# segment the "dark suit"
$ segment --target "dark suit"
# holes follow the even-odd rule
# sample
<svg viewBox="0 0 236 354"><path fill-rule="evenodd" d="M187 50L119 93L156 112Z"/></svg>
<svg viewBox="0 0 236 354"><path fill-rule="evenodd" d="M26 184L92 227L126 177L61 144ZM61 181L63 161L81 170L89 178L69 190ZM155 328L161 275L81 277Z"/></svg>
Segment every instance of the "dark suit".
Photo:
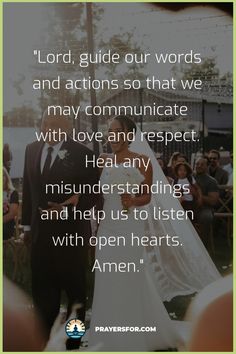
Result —
<svg viewBox="0 0 236 354"><path fill-rule="evenodd" d="M45 186L47 183L54 184L59 184L62 182L70 184L88 184L92 185L98 182L98 171L90 165L86 169L86 154L91 159L93 155L92 151L80 144L68 139L68 141L64 142L60 150L66 151L65 157L61 158L57 156L46 177L41 174L40 167L42 151L44 144L40 142L35 142L27 146L25 156L23 188L22 225L31 225L32 242L31 257L32 281L32 293L34 302L40 313L44 321L48 334L60 308L61 291L64 290L68 298L68 312L73 303L81 303L84 305L78 316L83 322L85 314L86 284L85 275L86 271L87 255L86 247L76 246L54 246L52 236L59 236L63 237L67 234L74 234L76 232L87 240L91 233L90 221L79 221L72 218L72 210L69 216L68 220L48 220L44 221L40 219L39 207L46 210L49 201L60 203L68 199L71 195L56 193L52 195L45 193ZM81 195L77 208L83 210L87 210L94 206L96 199L94 195L89 194L87 195Z"/></svg>

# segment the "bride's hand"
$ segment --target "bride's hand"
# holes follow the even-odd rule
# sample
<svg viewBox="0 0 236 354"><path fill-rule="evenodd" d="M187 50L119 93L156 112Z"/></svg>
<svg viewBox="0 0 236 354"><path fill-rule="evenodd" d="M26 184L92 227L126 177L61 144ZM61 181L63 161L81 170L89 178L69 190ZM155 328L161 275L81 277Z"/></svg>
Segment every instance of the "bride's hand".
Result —
<svg viewBox="0 0 236 354"><path fill-rule="evenodd" d="M78 204L79 200L79 196L80 195L76 194L74 195L62 203L61 205L64 206L71 204L74 206L76 206Z"/></svg>
<svg viewBox="0 0 236 354"><path fill-rule="evenodd" d="M129 209L130 207L134 206L134 198L131 194L125 193L121 195L121 200L122 204L125 209Z"/></svg>

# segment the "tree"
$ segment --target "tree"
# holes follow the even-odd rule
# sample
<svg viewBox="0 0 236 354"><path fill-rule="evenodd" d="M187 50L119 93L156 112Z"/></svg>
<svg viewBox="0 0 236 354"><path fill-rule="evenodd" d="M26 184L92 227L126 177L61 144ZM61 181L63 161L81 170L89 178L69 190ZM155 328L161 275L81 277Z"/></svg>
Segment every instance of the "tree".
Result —
<svg viewBox="0 0 236 354"><path fill-rule="evenodd" d="M196 63L191 64L184 69L183 79L199 79L203 81L208 81L214 79L218 79L219 77L219 70L216 65L216 59L214 58L207 58L203 59L201 64L194 64Z"/></svg>
<svg viewBox="0 0 236 354"><path fill-rule="evenodd" d="M142 52L141 48L138 43L133 40L133 32L126 33L113 35L109 40L105 42L102 38L100 41L100 48L103 48L105 51L110 49L113 52L119 54L121 59L119 64L113 65L115 64L106 65L106 70L103 76L109 79L115 79L119 80L120 84L126 79L133 79L143 80L147 77L143 72L144 64L138 64L134 63L132 64L124 64L123 58L126 53L130 53L141 54ZM100 100L105 99L109 95L110 95L109 91L104 90L99 93Z"/></svg>
<svg viewBox="0 0 236 354"><path fill-rule="evenodd" d="M87 51L87 34L85 10L85 3L58 3L46 7L45 14L48 23L41 38L41 45L43 50L58 51L64 52L70 48L75 58L80 54ZM140 53L141 49L133 40L133 33L118 34L114 35L104 42L102 34L97 35L97 30L98 24L104 11L100 4L93 3L93 20L95 39L95 47L104 51L109 49L122 55L127 52L133 52ZM82 78L88 74L88 68L82 68L77 65L62 65L64 64L53 65L53 69L46 64L40 67L40 75L38 65L34 68L37 73L37 77L46 78L55 77L58 72L64 79L77 77ZM76 93L61 89L59 94L53 90L45 90L39 100L39 104L42 111L50 104L60 104L57 102L72 104L76 94L77 101L79 93L79 102L88 101L88 92L77 91ZM133 65L123 66L119 64L106 65L105 69L101 70L100 74L104 78L110 79L115 78L121 80L125 78L142 79L145 77L142 73L142 65ZM110 93L102 90L96 93L99 100L104 99ZM98 65L95 65L95 69L98 69Z"/></svg>
<svg viewBox="0 0 236 354"><path fill-rule="evenodd" d="M185 80L202 80L202 88L201 93L212 94L220 96L233 96L232 86L233 78L232 73L227 72L221 76L218 68L216 62L216 58L204 58L201 64L195 64L195 63L187 65L188 64L178 66L176 65L173 66L172 71L173 76L177 79L178 83L180 79ZM182 87L179 83L179 88L182 89Z"/></svg>

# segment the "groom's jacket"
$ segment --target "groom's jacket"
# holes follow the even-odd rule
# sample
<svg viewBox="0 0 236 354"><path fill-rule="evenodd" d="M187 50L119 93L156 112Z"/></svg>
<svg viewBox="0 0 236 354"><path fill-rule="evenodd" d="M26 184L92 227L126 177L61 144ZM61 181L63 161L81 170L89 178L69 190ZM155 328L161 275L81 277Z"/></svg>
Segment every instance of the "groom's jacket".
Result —
<svg viewBox="0 0 236 354"><path fill-rule="evenodd" d="M86 154L90 161L93 156L93 152L83 145L69 139L64 141L56 158L46 178L42 176L40 167L42 150L44 145L44 142L35 142L26 146L23 185L22 220L22 225L30 225L33 241L34 243L40 237L46 237L39 234L41 232L51 234L52 232L57 236L76 231L87 236L90 231L90 221L80 220L82 221L74 220L71 213L68 220L41 221L39 208L45 209L49 208L48 202L52 202L59 203L63 202L72 195L54 192L46 194L46 184L59 184L59 186L67 184L75 185L84 184L88 184L92 185L98 182L98 170L90 165L86 166ZM96 195L90 194L84 194L80 196L77 208L83 210L88 210L94 206L96 202Z"/></svg>

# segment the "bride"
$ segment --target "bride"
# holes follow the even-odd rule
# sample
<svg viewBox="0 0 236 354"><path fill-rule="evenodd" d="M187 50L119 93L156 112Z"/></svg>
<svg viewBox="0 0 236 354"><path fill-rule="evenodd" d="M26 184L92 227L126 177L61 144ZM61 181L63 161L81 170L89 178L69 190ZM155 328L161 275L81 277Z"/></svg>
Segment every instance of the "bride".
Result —
<svg viewBox="0 0 236 354"><path fill-rule="evenodd" d="M105 186L117 185L116 192L103 195L104 203L103 208L106 218L101 221L98 228L97 239L103 238L117 240L121 238L122 242L115 245L111 244L101 247L96 247L95 264L95 286L94 290L91 321L88 336L88 351L160 351L178 347L185 339L187 327L184 322L171 320L164 306L162 301L170 301L174 296L194 294L221 276L218 272L191 223L188 219L183 221L154 219L153 214L153 208L164 210L172 209L180 210L181 206L178 200L168 193L155 195L151 195L149 191L151 184L159 182L164 185L168 183L151 149L146 141L142 141L140 131L131 119L125 116L117 116L111 121L108 134L116 137L115 141L111 143L113 154L102 155L104 166L101 170L100 183ZM178 246L173 245L163 242L158 246L148 243L155 235L157 239L172 237L178 237ZM118 186L127 182L131 185L138 185L138 191L132 194L120 192ZM59 332L58 336L52 335L47 347L53 349L58 348L63 337ZM143 220L135 216L135 209L137 213L144 210L149 219ZM130 143L128 138L131 132L135 133L135 140ZM103 264L110 264L109 270L104 271ZM108 159L114 161L114 165L105 164ZM125 167L128 160L133 167ZM143 161L143 164L136 164L135 161ZM143 236L148 246L142 243ZM117 219L114 215L121 215Z"/></svg>
<svg viewBox="0 0 236 354"><path fill-rule="evenodd" d="M131 119L125 116L118 116L111 121L108 134L117 137L116 141L111 142L112 155L101 155L106 166L106 159L112 157L116 163L113 167L105 167L101 169L101 184L111 184L118 181L125 182L125 171L124 166L127 160L132 162L138 158L145 163L141 166L127 170L127 181L131 174L131 179L147 187L142 189L142 193L133 194L123 193L104 194L104 204L103 208L107 217L99 224L97 238L122 235L124 239L123 243L114 247L110 245L96 249L96 264L128 264L132 263L136 266L129 268L124 268L120 271L114 270L104 272L100 266L95 271L95 284L88 344L88 350L97 347L99 351L143 351L164 350L170 348L176 348L181 340L183 326L180 322L171 320L163 304L163 300L169 300L175 296L195 293L220 276L194 229L190 221L155 221L152 217L152 211L155 206L167 209L173 207L177 210L181 208L179 202L169 195L159 195L155 197L150 195L148 186L157 181L168 183L159 167L154 155L147 143L140 141L136 126ZM158 237L166 235L179 235L180 243L179 247L171 247L166 244L156 247L144 247L132 242L132 234L141 239L144 235L158 235ZM141 220L134 216L134 209L139 210L145 209L149 214L148 221ZM128 133L136 131L135 141L129 144L129 139L122 139L120 132ZM115 220L112 216L111 210L123 216Z"/></svg>

